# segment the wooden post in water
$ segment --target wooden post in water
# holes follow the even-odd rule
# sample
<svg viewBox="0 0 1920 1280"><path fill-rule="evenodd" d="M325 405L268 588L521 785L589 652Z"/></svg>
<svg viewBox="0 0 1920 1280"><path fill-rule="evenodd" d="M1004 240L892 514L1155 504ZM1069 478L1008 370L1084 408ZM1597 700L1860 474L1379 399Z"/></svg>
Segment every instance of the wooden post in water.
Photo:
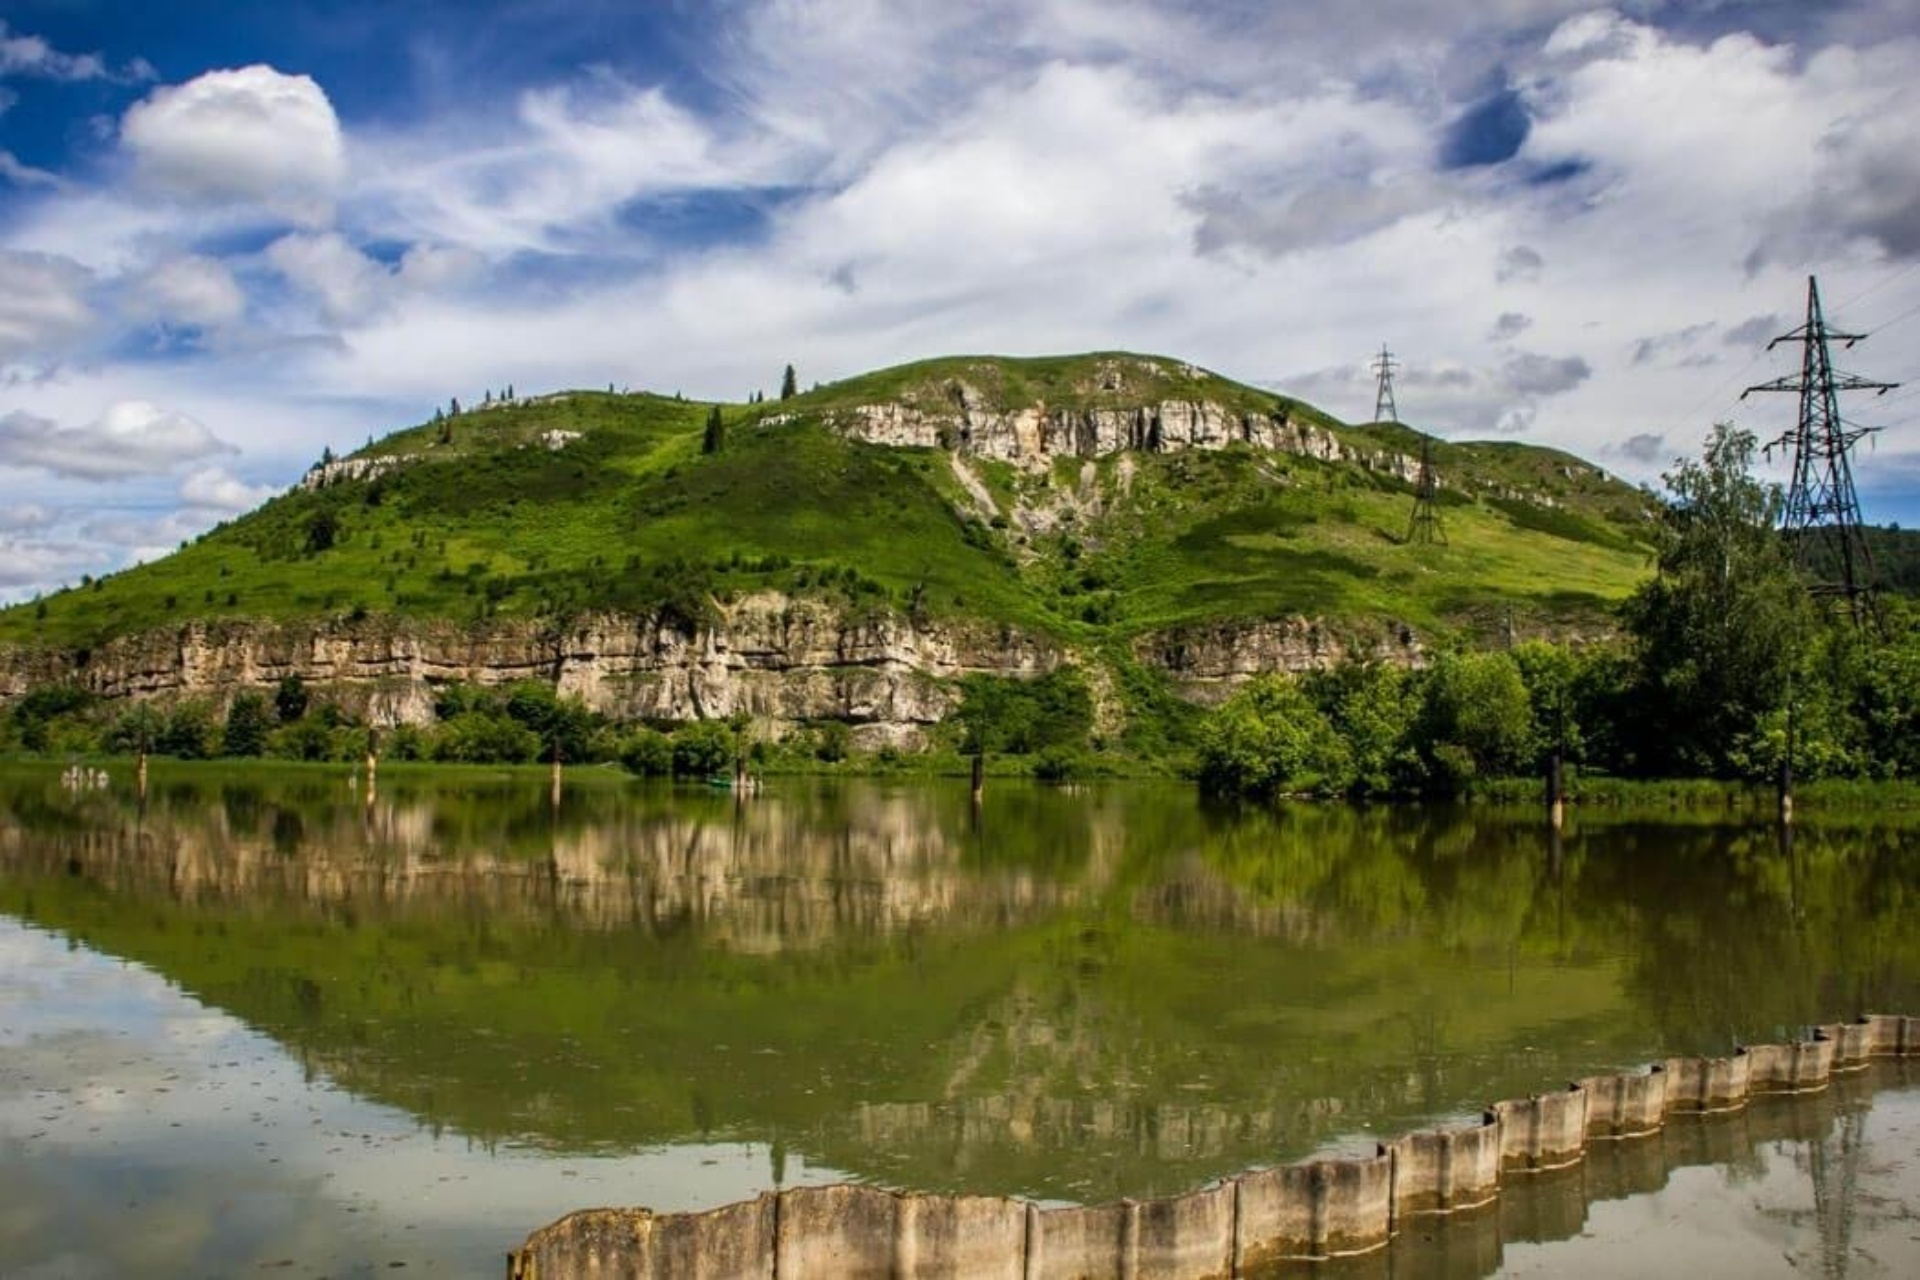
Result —
<svg viewBox="0 0 1920 1280"><path fill-rule="evenodd" d="M137 758L136 775L136 790L138 803L142 806L146 804L148 788L148 775L147 752L143 743Z"/></svg>
<svg viewBox="0 0 1920 1280"><path fill-rule="evenodd" d="M1564 766L1561 751L1556 747L1549 757L1545 781L1546 802L1550 826L1557 832L1564 825Z"/></svg>
<svg viewBox="0 0 1920 1280"><path fill-rule="evenodd" d="M973 755L971 765L971 784L970 791L971 803L976 807L982 804L984 792L984 750Z"/></svg>
<svg viewBox="0 0 1920 1280"><path fill-rule="evenodd" d="M1796 743L1796 732L1793 701L1790 687L1786 712L1786 749L1778 768L1776 784L1779 819L1782 824L1790 824L1793 816L1793 760Z"/></svg>
<svg viewBox="0 0 1920 1280"><path fill-rule="evenodd" d="M366 785L364 798L366 806L370 809L374 804L377 788L378 750L378 729L369 725L366 743L365 768Z"/></svg>
<svg viewBox="0 0 1920 1280"><path fill-rule="evenodd" d="M551 768L550 797L551 807L557 812L561 804L563 785L563 775L562 754L560 742L557 735L553 741Z"/></svg>

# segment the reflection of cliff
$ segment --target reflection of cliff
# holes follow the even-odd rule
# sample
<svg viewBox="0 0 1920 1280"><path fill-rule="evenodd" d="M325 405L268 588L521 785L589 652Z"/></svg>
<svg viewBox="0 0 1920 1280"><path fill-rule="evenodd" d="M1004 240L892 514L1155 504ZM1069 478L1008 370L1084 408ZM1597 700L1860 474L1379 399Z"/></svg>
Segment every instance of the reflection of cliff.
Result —
<svg viewBox="0 0 1920 1280"><path fill-rule="evenodd" d="M0 784L0 908L155 969L202 999L244 1018L347 1087L473 1136L581 1150L618 1150L701 1135L779 1142L841 1168L902 1185L1094 1198L1185 1187L1215 1173L1305 1153L1363 1130L1398 1131L1557 1079L1633 1063L1658 1050L1713 1051L1854 1005L1920 1005L1920 933L1903 913L1914 845L1903 833L1805 831L1790 858L1731 829L1576 825L1555 855L1541 829L1488 815L1319 806L1222 814L1200 809L1185 790L1127 787L1075 794L996 783L977 822L961 786L787 786L741 805L704 793L579 786L554 814L541 785L477 785L462 793L387 778L370 813L339 779L158 788L145 816L113 797Z"/></svg>
<svg viewBox="0 0 1920 1280"><path fill-rule="evenodd" d="M917 927L977 929L1007 926L1060 906L1076 889L1021 866L969 870L964 836L931 819L922 797L875 796L833 825L812 825L776 796L734 809L627 813L593 824L557 827L548 834L546 852L495 853L448 836L429 801L377 802L365 812L343 804L316 821L291 811L253 812L237 823L231 806L155 814L131 827L84 831L52 843L13 826L0 828L0 856L16 867L75 864L114 892L165 895L207 909L267 900L297 911L351 908L363 914L478 913L493 921L562 921L570 928L672 932L695 928L709 944L765 953Z"/></svg>

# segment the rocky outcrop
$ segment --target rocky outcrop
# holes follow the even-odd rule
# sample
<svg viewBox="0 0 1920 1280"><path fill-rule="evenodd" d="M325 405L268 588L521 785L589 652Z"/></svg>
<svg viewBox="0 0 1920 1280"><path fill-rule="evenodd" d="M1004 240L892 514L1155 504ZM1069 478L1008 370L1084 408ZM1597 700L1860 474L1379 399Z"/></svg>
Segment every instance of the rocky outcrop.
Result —
<svg viewBox="0 0 1920 1280"><path fill-rule="evenodd" d="M1424 666L1425 652L1418 635L1409 627L1387 621L1372 628L1334 630L1317 618L1294 617L1281 619L1228 622L1173 629L1144 636L1133 644L1136 659L1166 672L1182 696L1210 706L1222 701L1249 678L1277 672L1296 673L1326 669L1353 655L1398 666Z"/></svg>
<svg viewBox="0 0 1920 1280"><path fill-rule="evenodd" d="M1104 669L1041 637L985 622L917 621L886 611L856 613L823 601L764 591L738 598L711 625L696 627L657 616L594 614L560 627L527 621L469 624L377 618L287 623L200 621L113 640L92 651L0 647L0 704L37 687L70 682L106 699L210 697L224 702L243 689L269 689L290 675L327 689L341 707L380 725L429 724L437 687L460 682L491 686L538 679L616 718L683 721L746 714L779 727L828 718L852 724L858 745L913 747L960 703L957 679L974 673L1025 680L1079 662L1099 688ZM1335 630L1314 618L1221 622L1154 633L1133 641L1135 660L1168 673L1181 696L1211 706L1257 675L1325 669L1353 652L1396 665L1420 666L1425 652L1413 630L1389 622L1367 630Z"/></svg>
<svg viewBox="0 0 1920 1280"><path fill-rule="evenodd" d="M1026 467L1043 468L1059 457L1093 458L1121 452L1167 452L1223 449L1235 443L1332 462L1344 462L1391 474L1410 483L1418 478L1419 459L1399 453L1355 447L1325 428L1278 410L1268 414L1243 413L1206 400L1165 400L1132 408L1054 409L1041 404L1007 411L984 406L981 396L962 383L953 384L951 404L935 407L899 402L862 405L830 415L834 427L850 437L874 444L947 449Z"/></svg>
<svg viewBox="0 0 1920 1280"><path fill-rule="evenodd" d="M418 460L418 454L396 454L375 456L358 456L331 460L315 464L300 480L299 487L306 490L316 490L340 483L372 480L387 472Z"/></svg>
<svg viewBox="0 0 1920 1280"><path fill-rule="evenodd" d="M37 686L71 682L105 698L227 696L246 688L268 688L290 674L329 688L352 709L383 725L430 721L434 687L455 682L495 685L530 679L551 681L563 695L580 696L594 709L623 718L687 720L744 713L782 723L828 718L851 722L864 745L909 744L958 705L953 678L976 673L1022 678L1044 674L1060 661L1061 653L1043 640L990 624L910 620L889 612L857 613L768 591L739 598L711 625L695 627L657 616L595 614L562 626L524 622L469 624L376 619L304 623L202 622L116 639L92 651L0 650L0 700Z"/></svg>

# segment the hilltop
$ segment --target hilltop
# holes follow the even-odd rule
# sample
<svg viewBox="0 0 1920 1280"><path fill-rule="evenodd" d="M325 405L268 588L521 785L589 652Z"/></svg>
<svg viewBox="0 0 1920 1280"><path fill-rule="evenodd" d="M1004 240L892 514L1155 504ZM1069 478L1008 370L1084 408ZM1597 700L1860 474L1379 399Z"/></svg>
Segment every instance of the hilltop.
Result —
<svg viewBox="0 0 1920 1280"><path fill-rule="evenodd" d="M619 720L683 721L746 713L784 724L851 722L863 744L915 744L958 712L969 680L1077 670L1099 735L1182 714L1177 700L1215 702L1252 673L1323 665L1350 651L1412 664L1437 642L1600 634L1648 567L1646 495L1572 455L1513 443L1447 443L1397 424L1347 425L1312 407L1165 357L1105 353L1046 359L955 357L885 369L772 402L718 405L651 393L572 392L498 400L395 432L346 457L325 456L294 488L157 561L0 612L0 699L55 684L103 697L230 697L293 676L330 688L344 713L378 723L430 723L445 685L539 679ZM1423 446L1432 452L1445 544L1406 541Z"/></svg>
<svg viewBox="0 0 1920 1280"><path fill-rule="evenodd" d="M1165 358L1108 354L1051 359L947 358L882 370L767 404L722 405L724 448L701 452L710 404L648 393L574 392L483 404L447 420L399 430L347 457L326 459L295 488L161 560L0 612L0 641L75 648L193 620L310 620L373 615L458 622L665 610L689 623L714 617L714 604L756 589L1008 624L1071 642L1235 619L1309 617L1335 623L1389 620L1428 632L1476 628L1510 613L1527 629L1595 626L1644 573L1644 495L1574 456L1518 444L1432 442L1446 546L1403 546L1422 436L1396 423L1355 428L1302 404Z"/></svg>

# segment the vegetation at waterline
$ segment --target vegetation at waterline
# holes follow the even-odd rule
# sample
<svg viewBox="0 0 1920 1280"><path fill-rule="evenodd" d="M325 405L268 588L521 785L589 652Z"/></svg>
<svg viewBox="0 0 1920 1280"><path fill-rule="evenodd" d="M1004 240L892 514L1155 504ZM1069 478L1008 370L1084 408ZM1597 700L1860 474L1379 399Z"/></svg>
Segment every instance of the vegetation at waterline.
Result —
<svg viewBox="0 0 1920 1280"><path fill-rule="evenodd" d="M1658 573L1631 596L1622 610L1625 642L1576 648L1533 642L1505 651L1443 653L1423 672L1355 662L1296 680L1281 676L1257 682L1230 701L1201 728L1200 775L1215 790L1236 793L1392 794L1471 791L1478 780L1542 770L1551 754L1602 773L1632 777L1766 778L1785 764L1807 777L1920 779L1920 608L1907 598L1883 598L1878 626L1855 626L1852 617L1819 609L1792 561L1792 545L1775 531L1780 494L1751 477L1753 437L1723 425L1709 438L1703 459L1684 463L1666 477L1673 498L1658 535Z"/></svg>

